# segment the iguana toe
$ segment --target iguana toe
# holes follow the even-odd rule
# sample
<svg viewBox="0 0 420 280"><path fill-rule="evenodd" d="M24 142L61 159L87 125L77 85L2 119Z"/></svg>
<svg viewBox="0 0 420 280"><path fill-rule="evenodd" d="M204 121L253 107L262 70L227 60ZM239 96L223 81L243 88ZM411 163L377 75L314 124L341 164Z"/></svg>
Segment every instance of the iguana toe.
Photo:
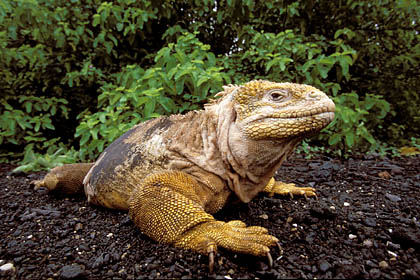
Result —
<svg viewBox="0 0 420 280"><path fill-rule="evenodd" d="M303 196L307 199L309 197L315 197L317 198L315 189L311 187L297 187L295 184L291 183L287 184L282 182L276 181L272 178L265 188L264 191L270 194L269 195L269 196L273 196L274 194L283 195L289 195L293 200L294 196L294 195Z"/></svg>

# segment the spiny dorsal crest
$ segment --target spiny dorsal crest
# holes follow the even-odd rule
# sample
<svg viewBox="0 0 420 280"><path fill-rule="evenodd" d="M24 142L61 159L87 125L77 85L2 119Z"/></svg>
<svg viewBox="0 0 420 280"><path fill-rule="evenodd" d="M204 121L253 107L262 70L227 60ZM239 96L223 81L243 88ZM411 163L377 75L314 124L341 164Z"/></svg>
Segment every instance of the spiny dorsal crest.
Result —
<svg viewBox="0 0 420 280"><path fill-rule="evenodd" d="M229 96L236 99L244 99L248 97L257 96L258 92L264 91L270 88L269 86L277 83L264 80L254 80L242 85L230 84L223 87L223 91L217 93L214 97L218 99L212 101L212 103Z"/></svg>

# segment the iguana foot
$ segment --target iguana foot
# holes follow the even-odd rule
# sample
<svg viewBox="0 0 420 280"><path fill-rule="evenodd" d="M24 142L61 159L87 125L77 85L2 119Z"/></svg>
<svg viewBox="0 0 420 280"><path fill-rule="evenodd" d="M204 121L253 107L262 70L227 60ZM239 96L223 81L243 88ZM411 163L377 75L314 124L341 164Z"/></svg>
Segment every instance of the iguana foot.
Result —
<svg viewBox="0 0 420 280"><path fill-rule="evenodd" d="M233 252L267 257L270 265L273 265L269 247L276 246L278 242L277 238L268 234L267 229L257 226L247 226L241 221L236 220L228 222L218 221L210 214L205 211L204 199L197 194L203 194L202 187L191 175L177 171L168 171L149 175L132 192L129 202L129 215L142 232L157 241L185 249L189 249L209 256L209 271L213 270L215 256L218 248L224 248Z"/></svg>
<svg viewBox="0 0 420 280"><path fill-rule="evenodd" d="M263 191L269 193L269 196L273 196L274 194L283 195L288 195L292 198L296 195L304 196L305 198L315 196L313 197L317 198L316 191L314 188L310 187L297 187L295 184L291 183L289 184L278 181L275 181L273 177L264 189Z"/></svg>
<svg viewBox="0 0 420 280"><path fill-rule="evenodd" d="M178 239L175 241L174 245L182 248L194 250L204 254L208 254L209 258L209 269L212 273L214 265L214 257L217 252L217 248L221 247L234 252L247 254L251 254L257 256L267 256L270 267L274 264L271 256L269 247L278 245L278 239L275 237L267 234L267 229L257 226L253 226L247 227L245 223L237 220L228 222L216 221L210 221L197 225L189 230Z"/></svg>

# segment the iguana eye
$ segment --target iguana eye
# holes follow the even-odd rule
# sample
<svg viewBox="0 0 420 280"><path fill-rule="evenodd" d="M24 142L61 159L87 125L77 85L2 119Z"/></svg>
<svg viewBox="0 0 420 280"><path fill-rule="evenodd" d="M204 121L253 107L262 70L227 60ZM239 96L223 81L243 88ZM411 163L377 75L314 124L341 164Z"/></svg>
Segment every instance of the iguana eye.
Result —
<svg viewBox="0 0 420 280"><path fill-rule="evenodd" d="M279 102L282 101L287 98L289 94L288 93L287 91L276 89L277 90L272 90L268 92L268 95L269 99L275 102Z"/></svg>

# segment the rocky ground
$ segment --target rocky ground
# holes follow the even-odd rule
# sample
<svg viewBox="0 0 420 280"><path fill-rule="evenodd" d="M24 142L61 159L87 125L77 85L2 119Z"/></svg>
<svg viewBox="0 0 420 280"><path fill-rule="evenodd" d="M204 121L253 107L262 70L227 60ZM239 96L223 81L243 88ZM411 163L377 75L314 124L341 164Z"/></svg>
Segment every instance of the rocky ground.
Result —
<svg viewBox="0 0 420 280"><path fill-rule="evenodd" d="M420 156L390 159L368 158L355 158L344 161L322 158L307 160L295 155L278 171L278 178L302 186L312 186L317 189L318 199L267 197L261 195L248 204L232 203L215 216L224 221L239 219L250 225L259 225L268 228L270 233L278 237L284 250L272 249L274 265L270 268L266 259L252 256L235 254L222 250L218 253L213 274L208 274L208 257L156 243L140 232L129 219L126 213L113 211L89 205L83 197L63 198L47 194L45 189L34 191L29 181L40 178L45 173L23 174L10 174L13 166L0 164L0 277L12 279L120 279L151 278L202 278L206 277L223 279L242 278L420 278Z"/></svg>

